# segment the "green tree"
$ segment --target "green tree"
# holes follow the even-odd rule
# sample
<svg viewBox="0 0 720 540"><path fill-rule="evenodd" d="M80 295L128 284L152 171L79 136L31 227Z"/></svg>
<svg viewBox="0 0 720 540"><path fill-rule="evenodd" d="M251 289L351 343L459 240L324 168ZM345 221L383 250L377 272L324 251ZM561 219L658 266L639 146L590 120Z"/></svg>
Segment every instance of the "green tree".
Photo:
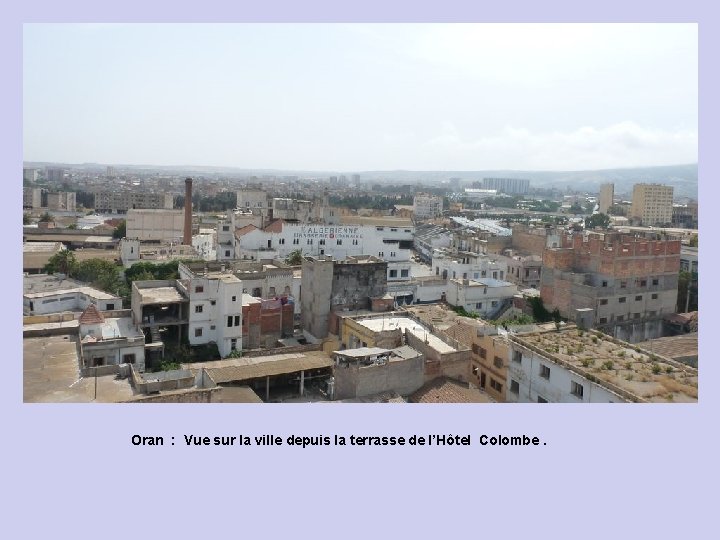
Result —
<svg viewBox="0 0 720 540"><path fill-rule="evenodd" d="M23 225L27 225L31 223L30 214L26 213L23 213Z"/></svg>
<svg viewBox="0 0 720 540"><path fill-rule="evenodd" d="M297 266L302 264L302 249L298 249L291 252L285 259L285 263L292 266Z"/></svg>
<svg viewBox="0 0 720 540"><path fill-rule="evenodd" d="M692 247L698 247L698 235L693 235L690 240L689 242L689 246Z"/></svg>
<svg viewBox="0 0 720 540"><path fill-rule="evenodd" d="M120 268L114 263L110 261L95 258L86 260L78 263L73 273L73 277L81 281L90 283L97 288L112 294L120 295L122 289L125 284L120 275Z"/></svg>
<svg viewBox="0 0 720 540"><path fill-rule="evenodd" d="M118 239L120 239L125 238L126 234L126 221L122 220L118 225L113 232L113 238Z"/></svg>
<svg viewBox="0 0 720 540"><path fill-rule="evenodd" d="M77 224L73 223L74 224L70 224L67 228L70 230L76 230L77 228Z"/></svg>
<svg viewBox="0 0 720 540"><path fill-rule="evenodd" d="M48 212L47 211L40 217L39 222L53 222L54 220L53 216Z"/></svg>
<svg viewBox="0 0 720 540"><path fill-rule="evenodd" d="M57 253L50 258L44 268L44 272L53 274L56 273L62 273L66 275L71 275L77 266L77 261L73 252L66 249L64 249Z"/></svg>
<svg viewBox="0 0 720 540"><path fill-rule="evenodd" d="M607 229L610 223L610 218L607 214L599 213L586 218L585 219L585 228L592 229L598 227L603 229Z"/></svg>
<svg viewBox="0 0 720 540"><path fill-rule="evenodd" d="M574 202L571 207L570 206L569 212L573 214L579 214L583 213L583 209L581 205L577 202Z"/></svg>

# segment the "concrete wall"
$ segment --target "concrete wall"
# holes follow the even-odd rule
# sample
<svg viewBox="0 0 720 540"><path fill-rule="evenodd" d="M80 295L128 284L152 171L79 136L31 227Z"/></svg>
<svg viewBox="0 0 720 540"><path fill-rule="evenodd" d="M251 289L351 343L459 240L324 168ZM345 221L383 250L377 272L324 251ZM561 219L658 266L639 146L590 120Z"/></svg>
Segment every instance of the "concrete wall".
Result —
<svg viewBox="0 0 720 540"><path fill-rule="evenodd" d="M215 388L201 389L191 389L181 390L168 394L149 395L149 396L144 395L138 396L123 403L212 403L214 395L221 391L220 387Z"/></svg>
<svg viewBox="0 0 720 540"><path fill-rule="evenodd" d="M328 334L328 318L331 307L331 296L333 284L333 270L334 264L332 260L310 260L304 259L302 263L301 308L301 323L303 328L317 338L325 338Z"/></svg>
<svg viewBox="0 0 720 540"><path fill-rule="evenodd" d="M394 360L382 365L362 366L355 365L341 366L336 366L333 373L335 378L335 399L346 399L367 396L389 391L394 391L401 395L408 395L420 388L424 383L424 360L421 355L416 358L405 360Z"/></svg>
<svg viewBox="0 0 720 540"><path fill-rule="evenodd" d="M423 340L415 336L407 331L405 335L407 345L422 353L425 358L425 383L439 377L447 377L465 382L470 380L470 350L462 350L451 353L441 354L427 345Z"/></svg>

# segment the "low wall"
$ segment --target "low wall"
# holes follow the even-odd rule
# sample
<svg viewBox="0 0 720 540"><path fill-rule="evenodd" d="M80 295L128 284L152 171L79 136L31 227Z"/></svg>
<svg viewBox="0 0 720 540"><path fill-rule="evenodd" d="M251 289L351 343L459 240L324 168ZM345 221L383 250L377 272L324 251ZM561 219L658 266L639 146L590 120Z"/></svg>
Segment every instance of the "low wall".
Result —
<svg viewBox="0 0 720 540"><path fill-rule="evenodd" d="M121 367L128 364L116 364L114 365L108 365L93 367L85 367L81 368L81 376L85 378L89 378L96 377L111 375L116 375L121 373ZM127 376L127 373L124 374Z"/></svg>
<svg viewBox="0 0 720 540"><path fill-rule="evenodd" d="M132 399L128 400L122 403L212 403L214 393L222 391L220 387L215 388L179 390L171 393L150 395L145 395L137 396Z"/></svg>
<svg viewBox="0 0 720 540"><path fill-rule="evenodd" d="M301 345L290 347L280 347L269 349L247 350L243 350L242 356L247 357L270 356L270 355L294 353L299 353L311 351L321 351L323 346L321 343L313 344Z"/></svg>

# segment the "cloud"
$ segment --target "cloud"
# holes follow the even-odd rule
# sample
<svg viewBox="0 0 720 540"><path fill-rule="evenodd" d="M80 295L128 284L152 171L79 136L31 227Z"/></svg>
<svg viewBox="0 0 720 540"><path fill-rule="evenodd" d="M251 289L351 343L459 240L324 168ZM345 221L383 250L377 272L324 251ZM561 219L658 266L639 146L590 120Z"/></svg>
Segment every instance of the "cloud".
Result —
<svg viewBox="0 0 720 540"><path fill-rule="evenodd" d="M644 128L633 122L622 122L604 127L584 126L569 132L532 132L527 129L507 126L500 133L475 140L464 140L456 128L450 124L443 125L440 134L424 143L422 151L427 153L428 164L434 168L471 169L498 168L548 170L572 170L661 165L696 162L698 157L698 138L696 132L687 130L672 131Z"/></svg>

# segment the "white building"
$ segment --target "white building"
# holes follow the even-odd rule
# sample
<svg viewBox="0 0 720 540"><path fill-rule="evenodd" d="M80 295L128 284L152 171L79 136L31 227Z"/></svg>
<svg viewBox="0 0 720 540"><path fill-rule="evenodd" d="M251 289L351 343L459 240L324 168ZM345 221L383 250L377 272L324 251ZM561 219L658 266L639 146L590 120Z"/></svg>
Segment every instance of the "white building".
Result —
<svg viewBox="0 0 720 540"><path fill-rule="evenodd" d="M266 191L259 189L247 188L249 189L243 189L236 192L237 202L237 208L244 211L251 212L256 215L260 215L267 216L270 207L268 203L268 196Z"/></svg>
<svg viewBox="0 0 720 540"><path fill-rule="evenodd" d="M205 229L201 228L199 234L193 235L192 238L192 245L199 257L206 261L215 261L217 258L217 253L216 249L217 241L216 242L217 235L215 229Z"/></svg>
<svg viewBox="0 0 720 540"><path fill-rule="evenodd" d="M83 367L96 367L123 364L133 364L137 371L145 371L145 335L133 322L131 317L104 317L92 303L81 315L79 319L79 332L81 356Z"/></svg>
<svg viewBox="0 0 720 540"><path fill-rule="evenodd" d="M462 252L450 253L438 250L432 260L432 268L436 276L449 279L480 279L489 278L497 280L504 280L508 271L506 258L492 254L488 255L470 252Z"/></svg>
<svg viewBox="0 0 720 540"><path fill-rule="evenodd" d="M42 315L67 311L76 312L85 310L90 304L94 304L100 311L109 311L122 309L122 298L91 287L84 283L66 278L60 274L51 275L43 274L24 276L23 287L23 312L24 316L37 315Z"/></svg>
<svg viewBox="0 0 720 540"><path fill-rule="evenodd" d="M510 194L525 194L529 192L530 182L528 179L509 178L483 178L483 188L486 189L497 190L498 192Z"/></svg>
<svg viewBox="0 0 720 540"><path fill-rule="evenodd" d="M463 308L467 311L491 319L497 318L500 313L510 305L513 297L518 291L514 284L501 280L484 278L476 280L472 279L452 279L448 280L446 298L449 305Z"/></svg>
<svg viewBox="0 0 720 540"><path fill-rule="evenodd" d="M483 200L483 199L497 196L498 192L496 189L469 188L468 188L464 188L464 195L468 200L475 201Z"/></svg>
<svg viewBox="0 0 720 540"><path fill-rule="evenodd" d="M196 259L200 257L196 247L184 245L179 242L141 242L140 240L124 238L120 242L120 255L123 265L127 268L138 262L152 262L161 263L171 261L175 259ZM214 249L214 243L209 245Z"/></svg>
<svg viewBox="0 0 720 540"><path fill-rule="evenodd" d="M443 211L443 197L426 194L416 194L413 200L413 212L415 220L431 219L441 215Z"/></svg>

